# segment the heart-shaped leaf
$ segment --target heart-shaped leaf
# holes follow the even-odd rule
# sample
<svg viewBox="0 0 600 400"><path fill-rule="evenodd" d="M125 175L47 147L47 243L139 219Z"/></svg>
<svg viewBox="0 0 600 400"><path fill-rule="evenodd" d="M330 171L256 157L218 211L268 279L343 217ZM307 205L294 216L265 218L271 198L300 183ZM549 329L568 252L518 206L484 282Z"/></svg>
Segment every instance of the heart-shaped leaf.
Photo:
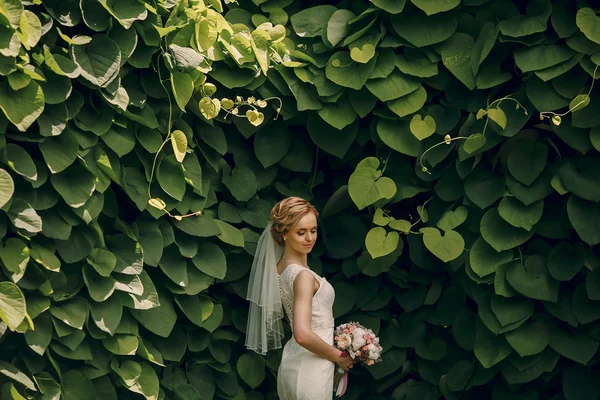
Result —
<svg viewBox="0 0 600 400"><path fill-rule="evenodd" d="M0 253L0 258L6 269L15 274L24 271L30 259L29 247L21 240L17 238L11 238L6 241Z"/></svg>
<svg viewBox="0 0 600 400"><path fill-rule="evenodd" d="M419 86L416 90L409 94L391 101L387 102L389 109L395 114L402 118L406 116L416 112L422 108L425 103L427 99L427 92L423 86Z"/></svg>
<svg viewBox="0 0 600 400"><path fill-rule="evenodd" d="M501 197L505 189L504 177L498 173L494 173L486 169L477 169L466 178L464 184L464 189L467 196L473 203L482 209L485 209L497 201L497 199Z"/></svg>
<svg viewBox="0 0 600 400"><path fill-rule="evenodd" d="M532 237L533 233L520 228L517 228L509 224L503 219L500 216L497 208L492 208L481 218L480 227L481 234L485 241L493 247L498 252L511 249L524 243Z"/></svg>
<svg viewBox="0 0 600 400"><path fill-rule="evenodd" d="M371 44L366 44L361 47L363 48L355 47L351 48L350 56L353 60L359 63L364 64L368 63L375 55L375 47Z"/></svg>
<svg viewBox="0 0 600 400"><path fill-rule="evenodd" d="M461 225L467 219L468 213L467 208L463 206L459 206L453 211L451 210L446 212L438 222L437 227L445 231L451 230Z"/></svg>
<svg viewBox="0 0 600 400"><path fill-rule="evenodd" d="M18 286L11 282L6 281L4 282L0 282L0 319L13 331L17 329L17 328L25 318L26 311L25 302L25 298Z"/></svg>
<svg viewBox="0 0 600 400"><path fill-rule="evenodd" d="M486 138L482 135L484 134L477 133L470 136L469 137L465 142L463 146L463 148L467 153L471 154L476 151L483 147L486 143Z"/></svg>
<svg viewBox="0 0 600 400"><path fill-rule="evenodd" d="M465 243L463 237L458 232L451 230L445 231L443 237L437 228L422 228L421 231L423 234L423 241L428 250L444 262L449 262L459 257L464 250Z"/></svg>
<svg viewBox="0 0 600 400"><path fill-rule="evenodd" d="M373 259L391 254L398 246L399 240L400 240L398 232L393 231L388 233L383 227L375 227L369 231L365 239L365 244L368 251Z"/></svg>
<svg viewBox="0 0 600 400"><path fill-rule="evenodd" d="M382 177L382 172L378 169L380 162L376 157L368 157L363 160L357 165L356 169L349 178L348 187L350 197L360 210L382 199L391 199L396 193L396 186L393 180L386 177Z"/></svg>
<svg viewBox="0 0 600 400"><path fill-rule="evenodd" d="M544 206L544 202L540 201L527 206L526 206L514 197L509 197L509 196L502 199L498 206L499 215L507 222L513 226L519 228L525 228L528 232L532 230L534 226L542 217Z"/></svg>
<svg viewBox="0 0 600 400"><path fill-rule="evenodd" d="M296 13L289 19L294 30L299 37L308 38L322 35L323 28L325 28L328 21L337 9L330 5L321 5L319 6L311 7Z"/></svg>
<svg viewBox="0 0 600 400"><path fill-rule="evenodd" d="M506 333L506 338L508 342L516 351L521 357L533 356L543 351L546 347L548 345L550 336L547 328L542 322L534 322L532 323L527 323L513 331Z"/></svg>
<svg viewBox="0 0 600 400"><path fill-rule="evenodd" d="M138 380L141 374L142 370L140 364L134 361L130 360L126 360L119 364L116 358L113 358L111 362L111 368L123 381L127 386L131 386L135 384Z"/></svg>
<svg viewBox="0 0 600 400"><path fill-rule="evenodd" d="M496 335L484 326L480 326L476 332L474 351L476 357L484 368L489 368L495 365L510 355L514 351L502 335Z"/></svg>
<svg viewBox="0 0 600 400"><path fill-rule="evenodd" d="M101 249L94 249L90 254L87 259L87 261L101 276L106 277L110 276L110 275L117 263L117 259L115 255L111 252L107 250Z"/></svg>
<svg viewBox="0 0 600 400"><path fill-rule="evenodd" d="M431 116L427 115L422 119L421 115L415 114L411 120L410 125L410 129L413 135L420 141L424 140L436 132L436 122Z"/></svg>
<svg viewBox="0 0 600 400"><path fill-rule="evenodd" d="M199 103L199 108L202 116L208 120L215 118L219 114L221 107L220 101L217 99L212 99L208 97L203 97Z"/></svg>
<svg viewBox="0 0 600 400"><path fill-rule="evenodd" d="M413 4L422 10L428 15L432 15L443 12L451 10L458 6L460 4L460 0L446 0L442 1L438 0L410 0Z"/></svg>
<svg viewBox="0 0 600 400"><path fill-rule="evenodd" d="M389 225L387 224L394 219L390 217L385 215L384 216L384 212L381 208L377 208L373 217L373 223L380 226L384 226Z"/></svg>
<svg viewBox="0 0 600 400"><path fill-rule="evenodd" d="M237 370L241 377L250 387L254 389L260 385L265 378L265 365L264 358L254 353L250 353L248 354L244 354L238 359L237 366Z"/></svg>
<svg viewBox="0 0 600 400"><path fill-rule="evenodd" d="M374 5L392 14L396 14L401 13L404 8L407 0L370 0Z"/></svg>
<svg viewBox="0 0 600 400"><path fill-rule="evenodd" d="M392 27L398 35L417 47L424 47L443 42L450 38L456 30L458 25L458 18L452 13L442 13L432 16L428 16L421 14L412 13L409 15L405 13L391 16Z"/></svg>
<svg viewBox="0 0 600 400"><path fill-rule="evenodd" d="M176 102L180 109L185 112L185 107L189 101L192 95L194 88L194 83L190 75L177 71L173 71L171 74L171 85Z"/></svg>
<svg viewBox="0 0 600 400"><path fill-rule="evenodd" d="M581 269L584 265L585 255L582 243L578 243L575 249L568 242L560 242L554 246L548 257L547 265L550 275L555 279L559 281L570 281Z"/></svg>
<svg viewBox="0 0 600 400"><path fill-rule="evenodd" d="M569 108L573 114L574 113L589 105L591 100L589 95L585 94L580 94L573 99L570 104Z"/></svg>
<svg viewBox="0 0 600 400"><path fill-rule="evenodd" d="M475 89L476 83L471 64L471 57L472 49L475 45L475 40L469 35L461 32L457 32L442 44L441 52L442 62L451 73L470 90Z"/></svg>
<svg viewBox="0 0 600 400"><path fill-rule="evenodd" d="M389 225L391 228L407 234L409 233L411 228L412 228L412 224L408 221L403 219L397 220L393 219L395 220L390 221Z"/></svg>
<svg viewBox="0 0 600 400"><path fill-rule="evenodd" d="M507 163L508 169L512 176L513 176L522 183L530 186L545 168L548 155L548 148L544 143L540 142L533 143L525 140L521 140L516 143L511 150L508 156Z"/></svg>
<svg viewBox="0 0 600 400"><path fill-rule="evenodd" d="M359 90L363 87L369 78L376 64L376 59L372 58L368 63L364 64L355 62L350 56L349 52L345 51L340 51L331 56L327 64L325 71L327 79L341 86Z"/></svg>
<svg viewBox="0 0 600 400"><path fill-rule="evenodd" d="M476 240L471 247L469 254L469 261L471 269L481 278L493 273L503 264L509 262L513 257L513 251L509 250L498 252L493 248L480 236Z"/></svg>
<svg viewBox="0 0 600 400"><path fill-rule="evenodd" d="M584 7L579 9L576 15L576 22L577 26L584 34L587 38L593 42L600 44L600 18L596 16L596 12L592 9L588 7Z"/></svg>
<svg viewBox="0 0 600 400"><path fill-rule="evenodd" d="M256 110L249 110L246 112L246 116L251 124L255 126L259 126L264 120L264 115L263 113Z"/></svg>
<svg viewBox="0 0 600 400"><path fill-rule="evenodd" d="M335 11L327 23L326 36L328 42L334 47L350 33L350 28L349 21L356 17L354 13L348 10L342 9Z"/></svg>
<svg viewBox="0 0 600 400"><path fill-rule="evenodd" d="M175 156L176 160L181 163L184 159L187 151L188 143L186 135L180 130L174 130L171 135L171 142Z"/></svg>
<svg viewBox="0 0 600 400"><path fill-rule="evenodd" d="M101 87L107 87L117 76L120 70L121 52L118 46L112 39L105 35L101 34L95 34L90 42L82 45L71 46L71 56L73 60L81 69L81 76L94 85Z"/></svg>
<svg viewBox="0 0 600 400"><path fill-rule="evenodd" d="M489 118L495 122L503 129L505 129L507 124L507 118L504 112L501 108L492 108L486 111Z"/></svg>
<svg viewBox="0 0 600 400"><path fill-rule="evenodd" d="M310 114L307 120L307 129L310 137L317 146L328 153L332 154L341 159L344 157L354 142L359 131L359 126L358 122L345 126L340 129L331 129L329 125L321 118L314 114ZM269 143L269 153L273 152L272 148L276 148L274 143ZM338 121L346 124L345 117L341 117ZM356 114L351 113L352 120L356 119ZM278 138L276 143L283 140Z"/></svg>
<svg viewBox="0 0 600 400"><path fill-rule="evenodd" d="M559 289L559 283L550 276L545 270L535 271L529 271L522 265L518 263L512 263L506 274L506 278L509 284L518 292L530 298L549 301L553 302L557 302Z"/></svg>
<svg viewBox="0 0 600 400"><path fill-rule="evenodd" d="M599 346L599 342L589 337L589 335L584 332L580 332L573 334L558 327L550 329L550 336L549 345L554 351L567 358L575 361L585 366L592 358L597 351Z"/></svg>
<svg viewBox="0 0 600 400"><path fill-rule="evenodd" d="M576 196L571 196L567 203L567 211L569 220L582 240L592 246L600 243L600 204L582 199Z"/></svg>
<svg viewBox="0 0 600 400"><path fill-rule="evenodd" d="M418 155L421 150L422 145L418 139L410 132L409 124L404 121L394 121L381 118L377 124L377 132L380 138L386 145L400 153L415 157Z"/></svg>
<svg viewBox="0 0 600 400"><path fill-rule="evenodd" d="M14 193L14 183L12 178L9 173L4 170L0 168L0 208L4 207L8 203L12 197Z"/></svg>
<svg viewBox="0 0 600 400"><path fill-rule="evenodd" d="M7 80L0 86L0 107L8 119L22 132L26 131L36 120L42 113L44 109L44 92L38 83L32 80L25 88L15 91L11 89Z"/></svg>
<svg viewBox="0 0 600 400"><path fill-rule="evenodd" d="M381 101L387 101L397 99L411 94L421 86L421 79L406 75L397 70L392 72L385 77L377 79L370 79L365 85L367 89Z"/></svg>

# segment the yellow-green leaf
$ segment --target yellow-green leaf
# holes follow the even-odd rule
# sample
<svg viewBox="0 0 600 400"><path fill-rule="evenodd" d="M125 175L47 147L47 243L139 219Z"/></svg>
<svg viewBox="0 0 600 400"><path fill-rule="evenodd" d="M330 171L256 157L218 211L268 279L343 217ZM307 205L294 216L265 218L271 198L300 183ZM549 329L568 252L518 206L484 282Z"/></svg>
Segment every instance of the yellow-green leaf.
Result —
<svg viewBox="0 0 600 400"><path fill-rule="evenodd" d="M171 135L171 142L175 156L178 162L183 162L186 154L188 144L186 135L180 130L174 130Z"/></svg>

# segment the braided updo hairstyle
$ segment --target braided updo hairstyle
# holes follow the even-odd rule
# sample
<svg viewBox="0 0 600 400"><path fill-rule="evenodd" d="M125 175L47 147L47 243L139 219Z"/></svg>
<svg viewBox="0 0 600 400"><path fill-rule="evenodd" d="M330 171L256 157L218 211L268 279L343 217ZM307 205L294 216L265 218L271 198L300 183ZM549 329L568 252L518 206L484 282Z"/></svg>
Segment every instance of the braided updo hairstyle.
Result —
<svg viewBox="0 0 600 400"><path fill-rule="evenodd" d="M319 214L315 207L311 205L308 201L298 197L287 197L276 204L271 211L270 217L272 222L271 231L273 238L279 245L284 246L284 242L283 235L290 230L306 215L311 212L313 212L317 218Z"/></svg>

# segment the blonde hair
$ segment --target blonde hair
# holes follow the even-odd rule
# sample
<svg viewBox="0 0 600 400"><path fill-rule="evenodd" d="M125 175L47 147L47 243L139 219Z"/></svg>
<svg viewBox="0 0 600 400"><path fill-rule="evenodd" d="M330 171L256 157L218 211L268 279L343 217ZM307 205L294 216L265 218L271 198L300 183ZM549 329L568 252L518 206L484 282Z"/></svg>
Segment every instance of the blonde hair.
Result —
<svg viewBox="0 0 600 400"><path fill-rule="evenodd" d="M315 207L305 200L298 197L287 197L276 204L271 211L270 217L272 222L271 231L273 238L279 245L284 246L284 242L283 235L288 232L306 215L311 212L317 217L319 214Z"/></svg>

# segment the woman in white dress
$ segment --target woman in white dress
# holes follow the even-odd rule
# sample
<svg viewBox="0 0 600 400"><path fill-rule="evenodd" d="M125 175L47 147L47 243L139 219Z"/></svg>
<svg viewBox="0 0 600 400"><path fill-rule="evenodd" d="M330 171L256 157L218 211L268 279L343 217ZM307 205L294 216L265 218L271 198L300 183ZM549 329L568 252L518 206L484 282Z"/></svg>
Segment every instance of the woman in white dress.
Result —
<svg viewBox="0 0 600 400"><path fill-rule="evenodd" d="M264 355L268 350L280 348L283 331L281 321L284 308L291 323L293 335L284 348L277 378L277 391L281 400L328 400L333 398L333 383L335 363L346 371L353 366L352 358L342 356L342 352L333 346L334 320L332 310L335 294L333 287L328 282L310 269L307 264L307 257L317 240L317 210L307 201L297 197L289 197L276 204L271 213L271 221L259 239L250 276L247 299L251 301L246 336L246 347Z"/></svg>

